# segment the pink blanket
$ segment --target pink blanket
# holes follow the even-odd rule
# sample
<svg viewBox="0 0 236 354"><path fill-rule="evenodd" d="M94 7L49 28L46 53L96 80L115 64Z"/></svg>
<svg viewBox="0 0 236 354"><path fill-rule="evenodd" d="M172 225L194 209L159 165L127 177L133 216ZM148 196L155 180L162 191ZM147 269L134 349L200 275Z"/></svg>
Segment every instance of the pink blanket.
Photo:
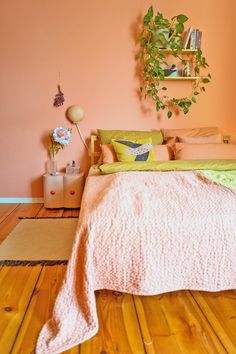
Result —
<svg viewBox="0 0 236 354"><path fill-rule="evenodd" d="M37 354L59 353L92 337L98 330L98 323L94 290L109 289L141 295L149 295L183 289L215 291L236 288L236 192L208 180L195 172L187 171L185 172L128 172L102 176L89 176L87 180L82 205L82 209L75 240L65 279L56 301L51 319L42 328L37 344Z"/></svg>

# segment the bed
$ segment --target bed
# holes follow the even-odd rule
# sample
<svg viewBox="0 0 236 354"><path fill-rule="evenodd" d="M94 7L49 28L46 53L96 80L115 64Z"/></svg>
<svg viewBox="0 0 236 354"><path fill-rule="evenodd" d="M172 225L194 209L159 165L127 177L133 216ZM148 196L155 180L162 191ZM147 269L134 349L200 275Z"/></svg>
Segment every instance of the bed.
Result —
<svg viewBox="0 0 236 354"><path fill-rule="evenodd" d="M80 216L74 243L65 278L56 301L51 319L44 325L38 339L36 352L41 354L62 352L92 337L98 330L95 294L96 290L107 289L139 295L151 295L184 289L216 291L236 288L236 153L235 146L226 147L222 144L213 142L208 138L207 146L194 140L192 144L180 141L176 144L175 157L180 156L179 160L161 159L157 161L151 159L156 154L154 150L147 150L147 145L152 149L154 145L140 142L132 147L142 155L149 156L151 161L133 160L135 156L130 144L124 146L124 141L118 136L118 148L123 152L131 149L127 162L115 161L92 166L86 181ZM209 149L208 159L197 158L192 160L180 157L191 157L191 151L200 156L206 153ZM92 164L99 154L95 152L94 145L96 138L92 136L91 153ZM162 150L171 155L169 148L158 147L157 152Z"/></svg>

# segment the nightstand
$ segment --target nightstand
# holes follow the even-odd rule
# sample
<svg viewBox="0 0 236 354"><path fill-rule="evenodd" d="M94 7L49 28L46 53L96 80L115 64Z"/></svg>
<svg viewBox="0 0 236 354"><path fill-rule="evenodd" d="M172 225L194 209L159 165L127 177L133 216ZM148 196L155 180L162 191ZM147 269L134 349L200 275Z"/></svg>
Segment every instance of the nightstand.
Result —
<svg viewBox="0 0 236 354"><path fill-rule="evenodd" d="M72 175L61 174L53 175L46 174L43 176L44 180L44 206L47 208L63 208L61 207L70 208L79 208L81 204L82 194L83 194L84 178L84 173L78 173L80 174Z"/></svg>

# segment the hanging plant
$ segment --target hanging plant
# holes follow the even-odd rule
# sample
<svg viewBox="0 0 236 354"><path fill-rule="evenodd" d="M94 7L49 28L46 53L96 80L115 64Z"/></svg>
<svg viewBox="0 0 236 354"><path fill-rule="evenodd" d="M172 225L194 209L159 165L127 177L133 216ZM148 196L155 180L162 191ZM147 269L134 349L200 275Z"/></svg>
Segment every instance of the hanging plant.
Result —
<svg viewBox="0 0 236 354"><path fill-rule="evenodd" d="M149 96L155 101L156 111L167 109L167 115L169 119L173 115L173 110L177 108L187 114L192 104L197 103L196 96L205 91L205 84L209 83L211 78L210 73L203 77L201 74L201 69L208 67L206 60L202 53L201 49L196 49L191 55L195 80L193 80L193 89L190 95L186 97L174 98L168 96L166 92L168 88L160 83L165 79L166 69L164 69L169 67L168 58L171 55L179 61L183 67L188 65L189 62L186 58L186 51L183 51L183 40L182 36L185 29L184 24L189 18L182 14L172 17L171 20L164 18L162 14L158 12L155 16L151 6L143 19L143 29L140 40L141 46L141 51L139 56L142 63L142 72L143 74L141 90L145 98ZM162 49L167 49L166 51Z"/></svg>

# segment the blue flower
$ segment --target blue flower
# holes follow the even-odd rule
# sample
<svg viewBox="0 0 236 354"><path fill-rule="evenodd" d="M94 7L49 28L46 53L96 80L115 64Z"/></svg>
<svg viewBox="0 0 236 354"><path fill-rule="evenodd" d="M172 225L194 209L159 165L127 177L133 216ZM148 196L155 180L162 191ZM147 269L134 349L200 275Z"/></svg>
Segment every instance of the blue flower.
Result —
<svg viewBox="0 0 236 354"><path fill-rule="evenodd" d="M66 145L70 142L71 136L71 130L61 127L59 127L54 130L53 135L54 141L60 143L62 145Z"/></svg>
<svg viewBox="0 0 236 354"><path fill-rule="evenodd" d="M72 133L70 129L68 129L61 127L57 127L59 128L54 129L53 134L52 132L49 136L49 141L48 143L50 155L51 158L54 158L57 153L58 153L60 149L63 149L66 144L67 146L71 139L71 135Z"/></svg>

